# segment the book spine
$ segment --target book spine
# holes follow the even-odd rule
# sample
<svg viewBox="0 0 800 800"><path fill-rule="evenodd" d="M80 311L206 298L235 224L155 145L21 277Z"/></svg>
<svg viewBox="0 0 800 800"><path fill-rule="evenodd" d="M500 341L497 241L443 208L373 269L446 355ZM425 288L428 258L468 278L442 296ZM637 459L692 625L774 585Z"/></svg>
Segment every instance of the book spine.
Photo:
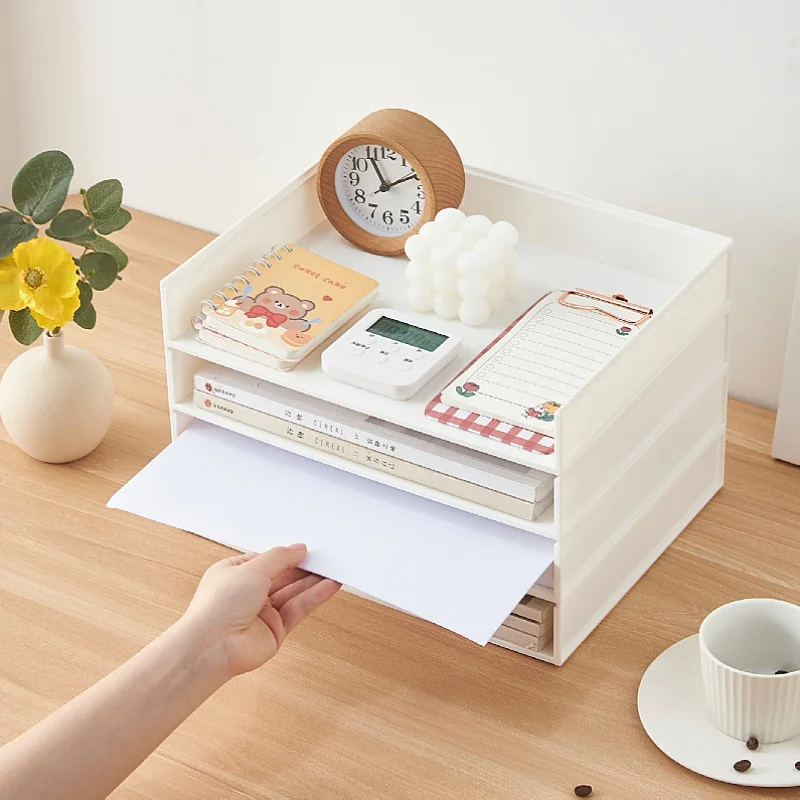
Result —
<svg viewBox="0 0 800 800"><path fill-rule="evenodd" d="M284 438L296 440L305 445L369 467L379 472L387 473L526 520L533 520L534 504L407 462L395 457L375 452L347 441L246 406L233 401L195 389L193 399L195 405L205 410Z"/></svg>
<svg viewBox="0 0 800 800"><path fill-rule="evenodd" d="M552 630L540 636L533 636L509 627L504 624L498 629L493 638L514 644L528 650L539 652L545 648L552 640Z"/></svg>
<svg viewBox="0 0 800 800"><path fill-rule="evenodd" d="M298 362L283 361L263 350L260 350L249 345L232 339L212 329L202 328L197 331L198 340L217 349L262 365L283 371L290 369Z"/></svg>
<svg viewBox="0 0 800 800"><path fill-rule="evenodd" d="M289 420L323 434L327 434L373 451L411 463L457 479L529 502L552 501L552 483L549 491L537 493L530 480L494 474L483 466L475 467L406 443L400 442L388 435L379 434L375 425L366 425L362 428L335 418L309 412L298 405L286 403L259 392L236 386L217 376L211 377L200 372L195 375L194 385L196 389L284 420ZM545 509L551 503L546 502Z"/></svg>

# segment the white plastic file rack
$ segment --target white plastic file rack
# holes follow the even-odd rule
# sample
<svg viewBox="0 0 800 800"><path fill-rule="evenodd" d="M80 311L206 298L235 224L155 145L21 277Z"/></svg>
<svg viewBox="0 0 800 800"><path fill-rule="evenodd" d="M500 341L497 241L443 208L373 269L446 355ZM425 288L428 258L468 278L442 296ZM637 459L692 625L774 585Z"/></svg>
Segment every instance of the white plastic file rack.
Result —
<svg viewBox="0 0 800 800"><path fill-rule="evenodd" d="M599 202L551 191L470 168L462 210L512 222L520 231L520 287L512 302L480 329L436 319L437 326L458 332L464 341L458 361L409 401L395 401L330 379L321 371L319 349L292 372L278 372L195 341L189 320L204 299L277 241L295 242L380 280L380 305L407 310L403 273L405 261L363 253L342 240L325 220L317 202L312 168L167 276L161 286L172 436L176 436L196 417L335 466L554 539L554 556L549 578L541 581L532 591L556 604L553 644L542 653L519 652L561 665L720 488L723 481L728 363L729 257L731 242L727 238ZM653 306L656 316L557 416L556 449L551 457L533 454L437 423L422 414L427 401L515 316L549 290L574 288L624 294L633 302ZM192 377L205 362L225 366L402 426L555 474L554 508L541 519L530 523L364 467L192 407Z"/></svg>

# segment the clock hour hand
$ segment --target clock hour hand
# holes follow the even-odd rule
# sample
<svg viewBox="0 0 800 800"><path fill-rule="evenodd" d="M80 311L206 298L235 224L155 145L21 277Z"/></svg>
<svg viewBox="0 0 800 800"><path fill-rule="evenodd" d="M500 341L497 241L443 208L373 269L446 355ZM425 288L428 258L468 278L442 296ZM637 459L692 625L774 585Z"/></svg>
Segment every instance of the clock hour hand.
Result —
<svg viewBox="0 0 800 800"><path fill-rule="evenodd" d="M388 184L388 187L391 187L403 182L413 179L418 179L417 174L413 172L399 179Z"/></svg>
<svg viewBox="0 0 800 800"><path fill-rule="evenodd" d="M379 168L377 162L376 158L371 158L369 159L372 164L377 175L380 181L380 185L377 191L384 192L388 190L391 184L386 181Z"/></svg>

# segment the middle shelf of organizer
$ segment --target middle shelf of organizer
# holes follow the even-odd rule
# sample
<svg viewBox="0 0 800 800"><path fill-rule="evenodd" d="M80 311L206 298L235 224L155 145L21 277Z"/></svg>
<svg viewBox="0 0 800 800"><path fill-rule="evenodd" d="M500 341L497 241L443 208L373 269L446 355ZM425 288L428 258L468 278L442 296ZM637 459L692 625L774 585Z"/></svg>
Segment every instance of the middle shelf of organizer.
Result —
<svg viewBox="0 0 800 800"><path fill-rule="evenodd" d="M173 406L173 411L191 418L211 423L231 431L348 472L436 502L480 516L523 530L552 539L558 538L552 505L533 521L524 520L515 516L425 485L387 473L378 471L368 466L347 460L335 454L314 448L294 439L282 437L207 410L194 404L190 396Z"/></svg>
<svg viewBox="0 0 800 800"><path fill-rule="evenodd" d="M169 342L169 349L195 356L201 360L231 369L359 413L377 417L392 424L509 461L554 474L557 472L554 454L545 455L527 451L438 422L424 415L425 409L435 393L435 386L426 386L408 400L394 400L333 379L323 372L320 364L321 350L312 352L294 370L282 372L198 341L191 331ZM437 382L444 386L464 368L465 358L461 358L437 375ZM484 346L492 338L487 336Z"/></svg>

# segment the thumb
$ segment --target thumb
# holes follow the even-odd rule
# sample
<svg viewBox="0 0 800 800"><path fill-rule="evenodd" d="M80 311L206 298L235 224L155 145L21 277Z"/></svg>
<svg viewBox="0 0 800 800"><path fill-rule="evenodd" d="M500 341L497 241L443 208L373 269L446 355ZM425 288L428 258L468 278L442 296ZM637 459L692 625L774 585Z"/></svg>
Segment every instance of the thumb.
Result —
<svg viewBox="0 0 800 800"><path fill-rule="evenodd" d="M306 557L307 553L306 544L295 544L290 546L273 548L252 558L241 566L241 569L256 573L266 578L272 579L285 570L299 566Z"/></svg>

